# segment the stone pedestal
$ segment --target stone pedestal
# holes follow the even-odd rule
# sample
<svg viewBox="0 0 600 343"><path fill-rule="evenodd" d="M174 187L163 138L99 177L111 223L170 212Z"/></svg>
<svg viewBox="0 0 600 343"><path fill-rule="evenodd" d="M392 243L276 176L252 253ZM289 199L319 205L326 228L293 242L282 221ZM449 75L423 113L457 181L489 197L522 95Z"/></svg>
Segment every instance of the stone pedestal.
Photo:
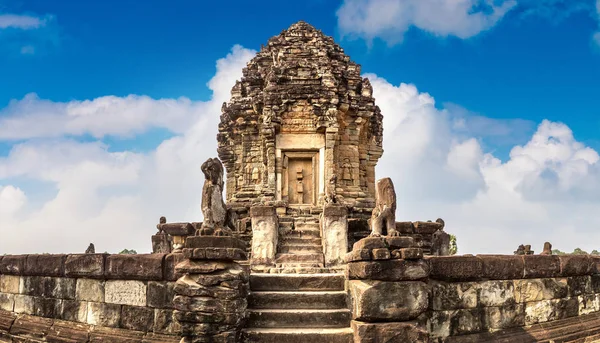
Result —
<svg viewBox="0 0 600 343"><path fill-rule="evenodd" d="M252 224L252 230L253 234L251 252L251 264L269 266L274 263L277 250L278 234L279 225L278 218L274 206L255 206L250 209L250 213Z"/></svg>
<svg viewBox="0 0 600 343"><path fill-rule="evenodd" d="M347 218L348 212L346 206L335 204L324 205L322 217L322 237L325 266L333 266L338 265L344 262L344 258L347 252L348 246L348 239L347 235L348 229L348 223Z"/></svg>
<svg viewBox="0 0 600 343"><path fill-rule="evenodd" d="M247 298L249 291L249 271L234 261L245 259L244 242L234 237L196 236L187 238L183 254L186 259L175 267L177 271L185 275L176 281L174 290L176 295L173 301L174 310L174 316L182 328L182 343L208 342L236 343L241 341L241 331L247 307Z"/></svg>
<svg viewBox="0 0 600 343"><path fill-rule="evenodd" d="M171 253L171 243L167 234L157 234L152 236L152 252L155 253L163 253L167 254Z"/></svg>

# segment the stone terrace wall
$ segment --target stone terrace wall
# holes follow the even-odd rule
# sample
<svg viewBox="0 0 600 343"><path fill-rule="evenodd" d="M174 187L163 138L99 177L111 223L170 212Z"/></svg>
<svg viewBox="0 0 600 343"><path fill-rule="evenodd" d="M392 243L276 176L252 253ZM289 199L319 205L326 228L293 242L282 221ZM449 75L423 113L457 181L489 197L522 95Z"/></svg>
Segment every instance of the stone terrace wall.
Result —
<svg viewBox="0 0 600 343"><path fill-rule="evenodd" d="M496 255L423 257L419 244L408 237L395 237L375 238L371 237L357 242L352 252L347 255L349 284L353 305L353 324L355 343L395 340L401 341L460 342L503 341L489 332L508 333L506 342L535 342L540 337L565 342L570 337L587 337L600 333L600 322L596 317L600 310L600 259L586 255L572 255L550 256L537 255L515 256Z"/></svg>
<svg viewBox="0 0 600 343"><path fill-rule="evenodd" d="M183 259L183 254L113 255L103 254L45 255L18 255L0 256L0 342L11 337L28 337L28 342L48 341L57 342L143 342L178 342L181 329L173 318L173 288L178 276L174 266Z"/></svg>

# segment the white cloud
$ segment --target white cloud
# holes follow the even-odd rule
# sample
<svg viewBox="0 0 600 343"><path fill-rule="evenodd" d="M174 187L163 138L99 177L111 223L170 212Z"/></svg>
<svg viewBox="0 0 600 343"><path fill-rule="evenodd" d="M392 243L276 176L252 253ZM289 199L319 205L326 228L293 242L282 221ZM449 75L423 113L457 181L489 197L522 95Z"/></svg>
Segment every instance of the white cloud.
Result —
<svg viewBox="0 0 600 343"><path fill-rule="evenodd" d="M592 37L592 42L600 46L600 29L599 31L595 32ZM596 3L597 20L599 21L599 27L600 25L600 0L597 0Z"/></svg>
<svg viewBox="0 0 600 343"><path fill-rule="evenodd" d="M494 26L503 18L506 13L516 6L516 0L493 1L485 0L345 0L337 12L338 20L338 25L343 35L357 36L370 41L376 37L382 38L392 44L402 41L404 33L411 27L415 27L439 36L455 36L463 39L472 37Z"/></svg>
<svg viewBox="0 0 600 343"><path fill-rule="evenodd" d="M5 14L0 14L0 29L12 28L23 29L35 29L45 25L48 18L40 18L32 16L27 15Z"/></svg>
<svg viewBox="0 0 600 343"><path fill-rule="evenodd" d="M452 113L456 108L436 109L434 99L426 93L419 93L415 86L404 84L393 86L385 80L373 75L365 75L373 80L374 95L384 115L384 154L377 168L377 177L391 176L395 184L398 198L397 220L433 220L441 216L446 222L448 231L458 235L460 253L512 253L519 244L532 244L535 249L541 250L543 243L548 240L561 250L571 251L577 246L589 251L598 248L600 219L596 215L600 210L600 166L598 153L575 140L572 132L565 124L543 121L525 145L514 146L507 161L502 161L490 153L483 153L477 137L465 137L465 120L455 121L465 113Z"/></svg>
<svg viewBox="0 0 600 343"><path fill-rule="evenodd" d="M172 221L190 221L201 220L200 202L203 179L200 166L208 157L216 157L216 136L221 104L228 100L230 88L241 75L242 69L255 52L235 45L230 54L217 62L217 73L208 84L214 95L208 102L193 102L187 99L166 99L156 100L141 96L130 96L123 98L109 96L87 101L59 103L43 100L31 95L12 103L2 112L11 118L1 124L1 139L26 139L14 146L8 156L0 159L0 180L3 184L0 217L0 252L7 253L29 252L71 252L84 251L89 242L94 242L98 251L118 251L124 248L132 248L141 252L150 250L150 236L156 232L155 225L162 214ZM109 135L128 136L153 126L164 127L179 134L164 141L152 152L145 154L129 152L110 152L102 141L84 142L61 137L65 135L80 135L88 133L98 137ZM37 206L26 201L28 193L14 190L21 184L27 189L27 180L43 181L56 187L50 199ZM7 122L11 123L11 128L3 129ZM32 198L36 190L30 190Z"/></svg>

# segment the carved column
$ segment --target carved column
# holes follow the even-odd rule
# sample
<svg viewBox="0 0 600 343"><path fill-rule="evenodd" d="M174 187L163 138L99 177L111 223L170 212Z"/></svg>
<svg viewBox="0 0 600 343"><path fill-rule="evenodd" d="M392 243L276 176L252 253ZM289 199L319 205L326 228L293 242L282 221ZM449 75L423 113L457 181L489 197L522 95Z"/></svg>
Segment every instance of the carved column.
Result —
<svg viewBox="0 0 600 343"><path fill-rule="evenodd" d="M234 343L241 342L241 334L247 306L247 298L249 291L249 270L234 261L246 259L245 246L244 242L234 237L198 236L188 238L183 252L186 259L175 267L177 271L185 274L176 283L174 290L176 295L173 301L175 318L182 327L182 338L181 343L204 342L213 342Z"/></svg>
<svg viewBox="0 0 600 343"><path fill-rule="evenodd" d="M344 262L344 258L347 252L348 246L348 223L347 218L348 212L345 206L337 204L329 204L324 206L322 218L322 240L324 257L326 266L333 266L338 265Z"/></svg>
<svg viewBox="0 0 600 343"><path fill-rule="evenodd" d="M251 265L257 265L269 266L274 264L277 249L279 224L277 215L273 206L253 206L250 210L252 225L252 231L253 233L252 242Z"/></svg>

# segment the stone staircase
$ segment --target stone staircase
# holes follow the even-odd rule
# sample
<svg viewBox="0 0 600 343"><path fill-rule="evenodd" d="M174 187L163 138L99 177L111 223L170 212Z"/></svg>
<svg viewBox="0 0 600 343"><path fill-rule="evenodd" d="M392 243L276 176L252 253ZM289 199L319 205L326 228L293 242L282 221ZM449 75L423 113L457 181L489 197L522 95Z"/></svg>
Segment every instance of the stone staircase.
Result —
<svg viewBox="0 0 600 343"><path fill-rule="evenodd" d="M318 273L325 272L324 265L324 259L318 215L308 214L309 215L291 216L279 216L279 231L278 250L275 261L276 267L271 273Z"/></svg>
<svg viewBox="0 0 600 343"><path fill-rule="evenodd" d="M350 327L351 313L349 306L348 294L345 290L345 278L343 274L250 274L250 287L251 291L248 301L248 320L243 333L245 343L306 343L351 343L353 339Z"/></svg>

